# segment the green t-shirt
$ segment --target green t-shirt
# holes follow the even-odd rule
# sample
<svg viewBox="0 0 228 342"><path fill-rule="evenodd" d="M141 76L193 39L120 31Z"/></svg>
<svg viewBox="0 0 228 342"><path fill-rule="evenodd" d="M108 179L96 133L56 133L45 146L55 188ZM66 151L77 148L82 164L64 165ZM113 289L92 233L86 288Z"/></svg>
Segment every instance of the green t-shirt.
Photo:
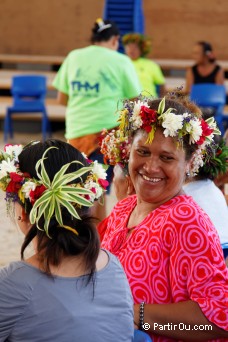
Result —
<svg viewBox="0 0 228 342"><path fill-rule="evenodd" d="M109 129L117 126L118 115L114 113L118 110L118 101L128 98L133 98L139 95L141 91L141 87L136 72L132 63L128 57L113 50L98 46L92 45L85 48L75 50L69 53L58 72L53 82L54 87L63 93L67 94L69 98L66 110L66 138L71 139L102 131L103 128Z"/></svg>
<svg viewBox="0 0 228 342"><path fill-rule="evenodd" d="M161 85L165 84L165 80L160 67L158 64L146 58L140 58L132 61L134 65L141 84L142 86L143 94L148 96L150 95L158 97L157 96L156 85Z"/></svg>

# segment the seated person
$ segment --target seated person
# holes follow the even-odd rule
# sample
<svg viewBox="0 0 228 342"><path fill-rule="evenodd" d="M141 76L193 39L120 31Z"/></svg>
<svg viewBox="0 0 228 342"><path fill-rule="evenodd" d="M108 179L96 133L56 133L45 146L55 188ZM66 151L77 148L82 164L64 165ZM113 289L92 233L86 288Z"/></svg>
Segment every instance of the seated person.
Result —
<svg viewBox="0 0 228 342"><path fill-rule="evenodd" d="M163 96L165 93L165 79L159 65L150 59L146 58L146 55L150 52L151 44L150 39L142 34L136 33L130 33L125 35L124 35L122 39L126 54L130 57L134 65L142 87L143 91L142 93L147 96L151 95L155 97L159 96ZM159 94L158 90L159 88Z"/></svg>
<svg viewBox="0 0 228 342"><path fill-rule="evenodd" d="M223 139L219 144L214 146L215 150L210 147L209 146L208 151L204 165L200 167L199 171L197 175L193 177L187 177L183 189L186 194L192 196L193 198L206 213L207 213L218 232L220 239L220 243L228 243L228 209L226 201L224 196L220 189L215 185L214 180L218 174L224 174L228 169L228 147L225 145Z"/></svg>
<svg viewBox="0 0 228 342"><path fill-rule="evenodd" d="M39 142L32 143L24 147L20 145L6 146L5 151L0 152L0 188L6 192L6 202L9 213L15 212L15 218L20 229L26 235L21 250L22 261L13 262L7 267L0 269L0 341L19 341L28 342L48 341L52 342L75 341L98 342L132 341L134 331L133 320L133 306L131 292L124 272L118 260L111 253L101 249L97 231L90 213L89 208L104 192L107 185L106 179L106 173L101 164L88 162L80 152L69 144L58 140L50 139L43 143ZM33 242L34 250L33 255L25 258L25 249Z"/></svg>
<svg viewBox="0 0 228 342"><path fill-rule="evenodd" d="M199 41L194 45L193 50L193 57L195 64L191 67L187 69L186 76L186 92L189 93L193 84L212 83L220 85L224 84L224 73L221 67L216 63L216 59L214 55L213 49L210 43L203 41Z"/></svg>
<svg viewBox="0 0 228 342"><path fill-rule="evenodd" d="M116 204L106 222L106 230L102 240L102 246L117 256L123 265L131 288L134 301L135 322L140 329L144 329L144 323L150 324L148 332L155 342L180 340L217 341L221 338L228 338L228 308L226 304L228 280L228 271L225 264L218 234L210 219L191 196L185 194L182 187L188 172L197 173L214 139L214 135L219 134L214 119L203 120L200 109L184 97L172 99L169 95L162 99L140 98L133 101L125 101L119 117L119 128L113 137L108 131L101 144L101 151L105 156L106 161L128 163L129 172L136 194L127 197ZM210 325L210 330L195 330L194 325ZM175 325L176 329L165 329L167 323ZM181 328L182 324L188 326L187 330Z"/></svg>

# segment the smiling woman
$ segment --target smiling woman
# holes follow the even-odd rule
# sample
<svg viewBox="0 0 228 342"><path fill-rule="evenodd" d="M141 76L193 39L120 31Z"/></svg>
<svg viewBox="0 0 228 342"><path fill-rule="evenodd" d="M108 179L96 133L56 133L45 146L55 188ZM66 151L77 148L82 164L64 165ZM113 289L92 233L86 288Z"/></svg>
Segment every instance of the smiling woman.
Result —
<svg viewBox="0 0 228 342"><path fill-rule="evenodd" d="M142 330L145 322L150 325L149 331L154 341L166 341L191 339L198 340L208 340L228 336L228 310L224 300L227 296L228 271L225 265L217 232L209 218L190 196L185 195L182 187L186 177L197 173L205 158L208 144L212 146L214 135L219 133L213 118L204 121L201 117L201 111L187 98L168 98L154 100L143 98L133 101L126 101L120 113L120 123L119 130L104 134L101 147L107 161L113 164L127 165L136 194L128 197L119 202L106 220L106 230L101 245L116 255L125 269L135 303L135 323ZM194 330L194 325L211 325L211 330ZM166 326L167 322L175 325L176 329L156 329L157 325ZM182 329L182 325L190 326L191 336L187 330ZM214 291L215 286L218 291Z"/></svg>

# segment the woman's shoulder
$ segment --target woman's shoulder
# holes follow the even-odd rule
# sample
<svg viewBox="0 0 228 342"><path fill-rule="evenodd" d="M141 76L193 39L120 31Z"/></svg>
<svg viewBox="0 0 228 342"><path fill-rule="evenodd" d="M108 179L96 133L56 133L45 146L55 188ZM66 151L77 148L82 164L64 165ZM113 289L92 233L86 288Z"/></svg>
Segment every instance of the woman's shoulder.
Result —
<svg viewBox="0 0 228 342"><path fill-rule="evenodd" d="M4 298L6 304L2 308L0 305L0 315L1 315L12 307L12 303L13 303L15 310L18 314L22 313L25 307L29 302L31 298L41 273L37 270L36 272L22 261L13 262L8 265L0 270L0 293L2 298Z"/></svg>
<svg viewBox="0 0 228 342"><path fill-rule="evenodd" d="M15 261L17 262L12 262L8 265L0 269L0 280L2 280L9 277L13 277L17 275L17 273L21 270L25 268L25 264L21 261Z"/></svg>
<svg viewBox="0 0 228 342"><path fill-rule="evenodd" d="M115 293L115 286L116 288L117 284L120 291L120 287L125 291L129 292L129 296L130 295L130 291L129 286L125 272L122 265L117 257L106 249L102 249L103 252L107 253L109 259L108 263L104 268L97 272L97 278L106 282L110 283L109 288L109 290L113 289Z"/></svg>
<svg viewBox="0 0 228 342"><path fill-rule="evenodd" d="M134 207L136 203L136 195L130 195L132 196L127 196L127 197L117 202L118 203L114 206L113 210L124 210L125 212L126 208L129 208L130 209Z"/></svg>
<svg viewBox="0 0 228 342"><path fill-rule="evenodd" d="M28 289L32 289L34 284L36 284L37 280L42 276L42 272L41 272L37 269L36 269L25 262L21 261L16 261L18 262L13 262L11 263L7 266L0 269L0 286L5 286L9 288L9 289L12 288L16 287L22 291L27 291Z"/></svg>

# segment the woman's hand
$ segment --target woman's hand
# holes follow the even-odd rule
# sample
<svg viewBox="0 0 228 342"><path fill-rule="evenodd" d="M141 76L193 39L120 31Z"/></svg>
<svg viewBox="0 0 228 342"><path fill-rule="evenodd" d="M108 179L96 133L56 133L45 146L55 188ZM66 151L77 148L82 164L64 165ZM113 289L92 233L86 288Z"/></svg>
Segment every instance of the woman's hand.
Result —
<svg viewBox="0 0 228 342"><path fill-rule="evenodd" d="M199 306L196 302L189 300L190 301L168 304L145 304L144 309L144 324L146 323L151 326L148 331L152 332L157 335L177 339L196 341L201 341L218 338L228 337L228 332L219 328L214 324L207 320L207 319L202 312ZM135 324L139 325L139 315L140 305L135 303L134 308L134 320Z"/></svg>

